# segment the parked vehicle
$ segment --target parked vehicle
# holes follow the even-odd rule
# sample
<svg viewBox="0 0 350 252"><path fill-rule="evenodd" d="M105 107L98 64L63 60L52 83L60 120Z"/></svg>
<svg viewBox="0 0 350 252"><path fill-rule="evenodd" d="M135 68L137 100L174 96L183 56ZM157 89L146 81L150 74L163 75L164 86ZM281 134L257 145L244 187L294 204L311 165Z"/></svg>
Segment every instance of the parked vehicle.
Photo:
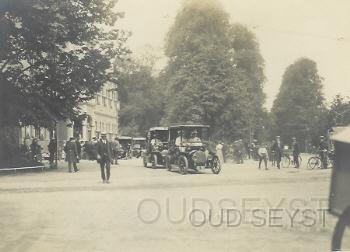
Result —
<svg viewBox="0 0 350 252"><path fill-rule="evenodd" d="M129 159L132 157L131 152L132 141L132 137L126 136L120 136L119 138L118 136L119 145L120 143L120 148L118 152L118 159Z"/></svg>
<svg viewBox="0 0 350 252"><path fill-rule="evenodd" d="M154 127L149 130L147 134L146 147L146 151L143 157L143 161L144 167L150 167L154 168L161 167L165 167L166 163L166 159L168 154L168 142L169 134L168 127Z"/></svg>
<svg viewBox="0 0 350 252"><path fill-rule="evenodd" d="M167 170L172 170L173 166L177 166L182 174L187 174L189 170L198 171L202 169L211 169L214 174L219 174L221 170L221 164L219 159L215 152L209 148L209 131L210 127L207 125L181 125L179 126L173 126L169 127L169 153L166 162Z"/></svg>
<svg viewBox="0 0 350 252"><path fill-rule="evenodd" d="M146 138L142 137L134 137L132 143L132 156L138 158L142 157L144 154L146 150Z"/></svg>

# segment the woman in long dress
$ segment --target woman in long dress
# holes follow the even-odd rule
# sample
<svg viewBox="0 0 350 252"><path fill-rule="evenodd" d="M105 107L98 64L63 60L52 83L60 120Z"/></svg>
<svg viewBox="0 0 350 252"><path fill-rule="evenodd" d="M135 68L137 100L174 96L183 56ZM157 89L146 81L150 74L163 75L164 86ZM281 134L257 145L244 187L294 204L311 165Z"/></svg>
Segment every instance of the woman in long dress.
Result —
<svg viewBox="0 0 350 252"><path fill-rule="evenodd" d="M216 151L221 164L225 163L224 162L223 149L223 144L224 143L220 142L216 145Z"/></svg>

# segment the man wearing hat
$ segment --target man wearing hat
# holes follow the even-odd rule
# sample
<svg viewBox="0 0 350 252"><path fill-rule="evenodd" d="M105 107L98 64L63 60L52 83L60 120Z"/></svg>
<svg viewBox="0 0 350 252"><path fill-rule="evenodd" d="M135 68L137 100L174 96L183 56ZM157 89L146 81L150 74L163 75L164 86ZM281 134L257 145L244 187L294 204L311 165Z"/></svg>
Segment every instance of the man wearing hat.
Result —
<svg viewBox="0 0 350 252"><path fill-rule="evenodd" d="M328 167L327 160L328 146L325 140L324 136L320 136L319 150L319 154L321 159L322 167L320 168L324 169L327 169Z"/></svg>
<svg viewBox="0 0 350 252"><path fill-rule="evenodd" d="M197 130L193 130L195 131L192 131L190 138L188 140L188 144L191 146L203 146L203 145L200 138L199 139Z"/></svg>
<svg viewBox="0 0 350 252"><path fill-rule="evenodd" d="M300 156L299 144L297 142L296 137L293 137L292 140L292 147L293 159L295 167L295 168L299 168L300 164L299 163L299 154Z"/></svg>
<svg viewBox="0 0 350 252"><path fill-rule="evenodd" d="M157 133L154 133L154 134L150 142L152 147L152 149L157 149L158 146L162 145L162 142L159 137Z"/></svg>
<svg viewBox="0 0 350 252"><path fill-rule="evenodd" d="M76 144L75 139L74 137L71 137L64 147L64 150L66 154L66 160L68 163L68 169L69 173L72 173L72 166L73 164L74 172L78 172L80 170L77 168L78 156L78 152Z"/></svg>
<svg viewBox="0 0 350 252"><path fill-rule="evenodd" d="M112 145L107 139L107 135L105 132L101 133L101 139L98 144L97 148L98 154L98 160L100 165L101 171L101 177L103 181L103 183L109 183L110 173L110 168L113 157L112 153L113 153L112 149Z"/></svg>
<svg viewBox="0 0 350 252"><path fill-rule="evenodd" d="M275 159L277 166L278 169L280 169L280 165L281 161L283 148L282 146L283 146L280 139L280 136L276 136L276 140L273 145L272 148L273 152L274 150L275 155Z"/></svg>

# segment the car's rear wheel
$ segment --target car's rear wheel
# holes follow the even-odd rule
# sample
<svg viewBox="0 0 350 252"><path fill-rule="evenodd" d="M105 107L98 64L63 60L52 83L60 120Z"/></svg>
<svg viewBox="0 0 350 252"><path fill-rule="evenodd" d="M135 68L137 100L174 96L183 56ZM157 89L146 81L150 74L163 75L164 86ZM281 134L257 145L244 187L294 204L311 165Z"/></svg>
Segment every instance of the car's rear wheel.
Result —
<svg viewBox="0 0 350 252"><path fill-rule="evenodd" d="M214 159L213 159L211 168L213 173L215 174L219 174L221 170L221 165L220 161L218 157L214 157Z"/></svg>
<svg viewBox="0 0 350 252"><path fill-rule="evenodd" d="M152 157L152 167L153 169L157 168L158 162L158 158L156 154L153 154Z"/></svg>
<svg viewBox="0 0 350 252"><path fill-rule="evenodd" d="M188 160L185 156L181 156L179 162L180 173L183 175L186 175L188 171Z"/></svg>

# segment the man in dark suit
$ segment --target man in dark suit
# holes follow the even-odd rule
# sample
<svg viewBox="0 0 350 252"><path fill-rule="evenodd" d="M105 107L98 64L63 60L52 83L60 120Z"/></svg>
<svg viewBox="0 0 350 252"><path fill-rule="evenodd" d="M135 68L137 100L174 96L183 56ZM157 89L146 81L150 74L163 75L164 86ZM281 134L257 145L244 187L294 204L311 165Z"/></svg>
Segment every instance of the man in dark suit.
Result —
<svg viewBox="0 0 350 252"><path fill-rule="evenodd" d="M79 170L77 167L78 157L78 153L76 144L75 139L74 137L71 137L69 141L66 144L64 148L64 150L66 154L66 160L68 163L68 169L69 173L72 173L72 166L73 164L74 172L78 172Z"/></svg>
<svg viewBox="0 0 350 252"><path fill-rule="evenodd" d="M281 161L283 148L280 138L280 136L276 136L276 140L273 145L272 148L273 152L274 150L275 155L275 159L277 166L278 169L280 169L280 165Z"/></svg>
<svg viewBox="0 0 350 252"><path fill-rule="evenodd" d="M101 134L101 139L98 144L97 148L98 154L98 160L100 165L101 171L101 177L103 181L103 183L108 183L109 185L110 172L110 168L113 157L112 152L113 154L112 148L112 144L108 141L107 140L107 136L106 132Z"/></svg>
<svg viewBox="0 0 350 252"><path fill-rule="evenodd" d="M299 154L300 156L299 144L297 142L296 137L293 137L292 140L292 145L293 159L295 167L295 168L299 168L300 164L299 163Z"/></svg>

